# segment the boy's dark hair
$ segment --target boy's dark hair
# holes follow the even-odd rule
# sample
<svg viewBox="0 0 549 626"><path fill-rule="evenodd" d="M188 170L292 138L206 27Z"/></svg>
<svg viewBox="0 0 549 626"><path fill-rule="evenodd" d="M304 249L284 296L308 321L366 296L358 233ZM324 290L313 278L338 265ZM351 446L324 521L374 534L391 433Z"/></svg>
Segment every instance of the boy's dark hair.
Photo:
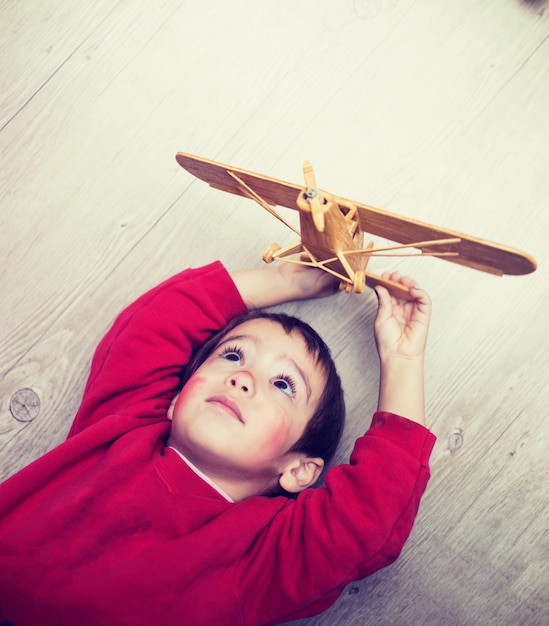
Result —
<svg viewBox="0 0 549 626"><path fill-rule="evenodd" d="M296 331L305 341L307 350L323 368L326 376L324 389L315 411L300 438L288 452L300 452L312 457L321 457L327 465L333 457L342 434L345 420L345 408L342 386L329 347L312 327L298 318L282 313L274 313L255 310L234 318L220 331L208 339L195 353L183 372L182 387L200 366L213 352L225 336L242 323L256 319L265 319L279 324L288 335Z"/></svg>

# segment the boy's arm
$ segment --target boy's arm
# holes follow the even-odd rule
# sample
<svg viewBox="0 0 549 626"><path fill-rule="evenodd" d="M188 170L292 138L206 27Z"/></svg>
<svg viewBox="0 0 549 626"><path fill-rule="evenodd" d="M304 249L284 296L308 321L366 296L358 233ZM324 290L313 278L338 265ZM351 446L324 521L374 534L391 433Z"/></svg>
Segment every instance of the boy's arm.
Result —
<svg viewBox="0 0 549 626"><path fill-rule="evenodd" d="M400 300L389 295L384 287L375 287L380 301L374 327L380 362L380 384L378 404L378 410L393 413L407 418L425 426L424 391L424 353L431 310L431 304L428 294L417 287L415 282L408 278L402 278L394 272L389 278L394 281L402 283L411 288L414 299L410 301Z"/></svg>
<svg viewBox="0 0 549 626"><path fill-rule="evenodd" d="M71 429L71 435L108 415L129 412L135 416L163 418L177 388L182 370L190 358L192 351L214 333L224 327L231 318L245 312L246 308L227 271L217 262L201 268L185 270L145 293L119 315L96 349L82 403Z"/></svg>
<svg viewBox="0 0 549 626"><path fill-rule="evenodd" d="M429 476L429 457L436 438L425 427L393 414L379 412L374 415L369 431L356 442L349 463L331 468L326 475L324 488L304 490L294 502L278 499L280 510L265 522L264 536L246 548L240 567L243 572L240 592L251 623L275 623L312 616L328 608L338 597L349 582L363 578L393 563L400 553L412 529ZM252 498L240 505L249 506L254 515L260 515L261 509Z"/></svg>

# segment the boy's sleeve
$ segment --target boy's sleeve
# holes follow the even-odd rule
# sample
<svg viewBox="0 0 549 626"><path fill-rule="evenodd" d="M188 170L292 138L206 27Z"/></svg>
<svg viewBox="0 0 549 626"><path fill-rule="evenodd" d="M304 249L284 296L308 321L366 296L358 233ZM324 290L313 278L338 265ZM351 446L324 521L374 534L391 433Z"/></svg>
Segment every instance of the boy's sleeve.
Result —
<svg viewBox="0 0 549 626"><path fill-rule="evenodd" d="M138 416L157 417L165 415L179 383L179 378L194 349L214 333L224 327L231 318L247 310L231 278L221 263L217 262L201 268L186 270L162 283L142 296L121 313L96 349L82 403L70 431L72 435L107 415L131 411Z"/></svg>
<svg viewBox="0 0 549 626"><path fill-rule="evenodd" d="M337 598L348 583L365 577L395 561L410 533L430 475L429 458L435 442L435 436L422 425L389 413L375 413L370 430L357 441L349 463L335 467L327 473L325 488L307 490L295 501L289 501L273 519L263 535L249 553L249 562L242 579L242 598L250 617L250 623L276 623L314 615L328 608ZM251 602L243 597L250 586L255 588Z"/></svg>

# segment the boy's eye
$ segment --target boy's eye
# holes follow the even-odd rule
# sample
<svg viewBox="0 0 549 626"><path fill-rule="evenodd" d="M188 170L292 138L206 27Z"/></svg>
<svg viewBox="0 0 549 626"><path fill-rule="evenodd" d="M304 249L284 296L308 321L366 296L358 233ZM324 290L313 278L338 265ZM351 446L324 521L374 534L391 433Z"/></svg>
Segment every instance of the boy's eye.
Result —
<svg viewBox="0 0 549 626"><path fill-rule="evenodd" d="M243 357L242 351L238 348L234 347L225 347L220 354L221 357L229 361L236 363L240 363Z"/></svg>
<svg viewBox="0 0 549 626"><path fill-rule="evenodd" d="M279 376L273 381L273 385L279 389L288 396L293 397L295 394L295 384L293 380L287 376Z"/></svg>

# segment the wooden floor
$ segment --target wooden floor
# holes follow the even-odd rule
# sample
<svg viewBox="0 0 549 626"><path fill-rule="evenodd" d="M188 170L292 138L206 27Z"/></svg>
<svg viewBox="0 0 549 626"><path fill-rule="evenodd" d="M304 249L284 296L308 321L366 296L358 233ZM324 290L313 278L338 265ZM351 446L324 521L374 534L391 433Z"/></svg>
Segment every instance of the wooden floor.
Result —
<svg viewBox="0 0 549 626"><path fill-rule="evenodd" d="M179 149L298 183L304 158L312 160L320 187L375 206L527 250L539 261L539 270L530 276L498 278L433 259L378 260L374 269L397 268L416 277L430 292L435 304L427 363L428 422L439 438L432 459L433 476L415 528L400 560L394 566L348 588L330 612L299 625L548 625L548 483L549 311L549 3L521 0L306 0L226 1L140 0L14 0L0 4L0 442L1 476L7 477L63 440L80 399L93 348L119 310L147 288L180 269L221 258L230 269L259 265L263 250L273 242L289 244L295 236L251 202L210 189L178 167L173 156ZM375 299L370 293L286 307L311 322L332 346L346 387L350 419L338 460L345 460L355 439L367 426L376 401L377 365L371 330Z"/></svg>

